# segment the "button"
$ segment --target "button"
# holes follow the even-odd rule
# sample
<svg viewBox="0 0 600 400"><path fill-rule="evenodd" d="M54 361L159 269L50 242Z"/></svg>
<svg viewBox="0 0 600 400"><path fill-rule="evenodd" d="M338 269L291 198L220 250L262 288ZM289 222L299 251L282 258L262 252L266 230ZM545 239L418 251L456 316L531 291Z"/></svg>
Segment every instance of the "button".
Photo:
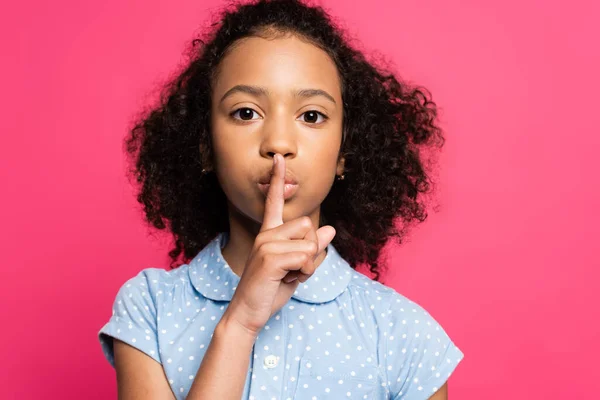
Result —
<svg viewBox="0 0 600 400"><path fill-rule="evenodd" d="M269 355L265 357L264 362L265 367L270 368L274 368L277 366L278 362L278 357L277 357L274 355Z"/></svg>

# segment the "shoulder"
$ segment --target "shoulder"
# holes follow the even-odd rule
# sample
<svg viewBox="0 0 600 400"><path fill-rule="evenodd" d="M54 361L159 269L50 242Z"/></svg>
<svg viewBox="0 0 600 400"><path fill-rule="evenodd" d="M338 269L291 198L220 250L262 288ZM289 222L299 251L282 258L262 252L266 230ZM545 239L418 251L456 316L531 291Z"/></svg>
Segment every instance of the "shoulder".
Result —
<svg viewBox="0 0 600 400"><path fill-rule="evenodd" d="M114 366L114 352L112 339L116 338L142 351L160 363L157 334L158 322L166 304L179 302L183 296L177 293L178 287L186 290L189 285L189 281L187 265L182 266L170 271L158 268L147 268L142 270L122 283L114 298L111 316L98 333L98 337L107 360Z"/></svg>
<svg viewBox="0 0 600 400"><path fill-rule="evenodd" d="M371 279L359 272L353 270L351 273L351 279L348 285L348 291L352 297L361 297L363 301L369 303L369 308L374 312L387 312L391 307L391 303L400 303L404 302L409 303L413 303L412 301L399 293L394 289L379 282Z"/></svg>
<svg viewBox="0 0 600 400"><path fill-rule="evenodd" d="M189 269L189 264L184 264L172 270L167 270L159 268L147 268L140 271L134 276L129 278L122 284L117 293L116 300L120 298L127 297L134 301L146 298L153 300L155 302L161 297L171 297L178 288L186 289L190 286Z"/></svg>
<svg viewBox="0 0 600 400"><path fill-rule="evenodd" d="M364 280L357 278L357 290L369 291L368 298L377 329L378 339L378 355L386 374L386 385L392 394L392 398L429 398L444 384L464 357L463 353L456 345L442 326L423 306L392 288L375 281L363 282L370 278L364 277Z"/></svg>
<svg viewBox="0 0 600 400"><path fill-rule="evenodd" d="M363 299L369 303L369 307L373 312L378 320L385 319L390 319L399 320L404 325L417 325L422 324L429 327L439 327L439 324L425 308L415 301L400 293L395 289L380 282L375 281L358 272L355 272L348 286L348 290L355 295L362 295Z"/></svg>
<svg viewBox="0 0 600 400"><path fill-rule="evenodd" d="M142 270L132 277L126 280L122 285L121 290L126 290L138 286L142 288L146 288L150 291L155 292L162 289L162 290L167 289L177 284L181 284L189 281L188 271L189 265L185 264L173 270L167 270L159 268L147 268Z"/></svg>

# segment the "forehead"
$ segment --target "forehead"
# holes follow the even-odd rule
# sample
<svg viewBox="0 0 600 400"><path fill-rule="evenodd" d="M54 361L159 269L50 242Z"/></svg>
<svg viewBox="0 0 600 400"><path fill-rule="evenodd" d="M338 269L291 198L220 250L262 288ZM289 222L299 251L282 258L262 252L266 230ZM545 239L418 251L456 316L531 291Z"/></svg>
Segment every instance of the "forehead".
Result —
<svg viewBox="0 0 600 400"><path fill-rule="evenodd" d="M223 93L231 87L238 84L249 84L269 88L272 93L289 94L289 89L315 88L326 90L336 98L341 100L340 84L337 69L333 61L326 52L317 47L294 36L287 36L274 39L267 39L260 37L251 37L239 40L221 62L218 77L214 86L215 93Z"/></svg>

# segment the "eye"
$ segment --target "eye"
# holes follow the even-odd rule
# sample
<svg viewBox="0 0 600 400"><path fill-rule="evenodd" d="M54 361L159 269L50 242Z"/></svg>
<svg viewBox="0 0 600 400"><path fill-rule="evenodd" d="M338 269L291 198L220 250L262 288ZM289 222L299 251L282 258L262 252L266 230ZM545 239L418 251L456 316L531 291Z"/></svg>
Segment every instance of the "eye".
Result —
<svg viewBox="0 0 600 400"><path fill-rule="evenodd" d="M235 119L240 119L244 121L248 121L253 119L252 117L253 113L257 115L259 114L257 113L253 109L246 107L242 107L232 112L232 113L229 115ZM239 113L240 114L240 118L235 118L235 115Z"/></svg>
<svg viewBox="0 0 600 400"><path fill-rule="evenodd" d="M235 119L245 121L249 121L257 118L252 118L253 114L256 114L258 117L258 113L252 109L247 107L243 107L231 112L230 116ZM319 124L323 122L329 118L322 113L314 110L310 110L302 114L304 117L304 122L311 124ZM239 113L239 117L235 116ZM318 118L321 117L321 120Z"/></svg>
<svg viewBox="0 0 600 400"><path fill-rule="evenodd" d="M314 110L310 110L302 114L304 117L304 122L306 122L312 124L318 124L323 123L326 119L327 121L328 117L322 113ZM319 116L321 116L323 120L319 123L318 120Z"/></svg>

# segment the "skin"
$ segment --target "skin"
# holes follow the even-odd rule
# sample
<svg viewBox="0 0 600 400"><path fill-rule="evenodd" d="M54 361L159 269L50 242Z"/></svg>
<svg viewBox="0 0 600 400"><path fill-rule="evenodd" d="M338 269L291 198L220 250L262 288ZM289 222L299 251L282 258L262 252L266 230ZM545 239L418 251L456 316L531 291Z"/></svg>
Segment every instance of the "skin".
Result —
<svg viewBox="0 0 600 400"><path fill-rule="evenodd" d="M258 235L266 232L271 241L292 238L285 231L305 232L304 239L318 243L318 251L305 276L301 274L296 282L282 284L280 304L287 301L297 284L306 280L326 255L322 247L334 237L327 227L319 229L320 205L332 186L336 174L343 174L344 160L339 158L343 114L340 84L335 65L325 52L293 36L269 40L257 37L242 39L225 58L213 87L212 122L213 132L214 170L228 199L230 230L230 240L222 251L225 259L236 274L242 276ZM114 346L119 399L174 399L173 394L160 364L139 350L115 339ZM231 376L231 365L239 365L239 377L245 377L247 355L238 348L245 342L250 349L253 342L245 329L225 329L214 335L220 338L209 350L198 374L197 381L204 365L204 382L194 382L188 398L200 398L211 389L208 382L216 387L221 376ZM296 195L289 199L265 196L257 187L258 178L268 171L272 171L275 154L285 157L277 172L280 181L276 191L274 175L269 195L281 190L283 171L291 172L299 183ZM237 91L221 101L224 95L239 84L264 88L267 93L253 94ZM319 89L331 96L333 102L325 96L295 97L291 93L301 89ZM447 384L444 384L429 400L447 400ZM309 217L312 224L309 228L293 222L304 216ZM225 372L217 371L223 359L230 360ZM223 381L223 385L242 387L243 382ZM258 278L261 270L257 264L252 271ZM318 111L329 118L311 114L306 111ZM253 111L242 110L230 115L244 106ZM285 274L280 272L276 279L282 279ZM242 115L249 116L250 121L244 121Z"/></svg>
<svg viewBox="0 0 600 400"><path fill-rule="evenodd" d="M229 201L230 240L223 250L223 255L234 272L241 277L248 256L260 229L265 209L265 195L258 190L257 179L272 167L274 154L278 153L284 156L287 170L295 176L299 186L295 196L286 201L283 213L284 222L303 216L309 216L315 227L319 227L320 205L327 195L337 174L342 175L344 163L339 157L342 134L343 112L340 83L335 64L324 51L293 36L271 40L255 37L244 39L225 58L214 86L212 109L213 145L216 175ZM220 101L226 93L237 85L249 85L266 89L268 93L251 94L238 91ZM303 89L319 89L329 94L333 101L325 96L296 97L291 93ZM315 262L317 266L327 254L323 253ZM242 107L254 110L241 110L233 116L229 115ZM325 114L327 118L309 111Z"/></svg>

